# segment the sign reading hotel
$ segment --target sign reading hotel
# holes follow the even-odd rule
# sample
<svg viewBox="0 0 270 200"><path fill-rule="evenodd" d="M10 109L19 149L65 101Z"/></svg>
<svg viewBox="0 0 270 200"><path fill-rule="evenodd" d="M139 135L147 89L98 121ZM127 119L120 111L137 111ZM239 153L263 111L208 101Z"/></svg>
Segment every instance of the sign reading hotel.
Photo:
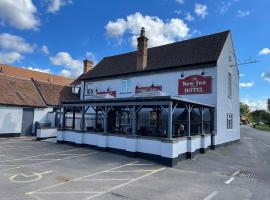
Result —
<svg viewBox="0 0 270 200"><path fill-rule="evenodd" d="M178 88L178 94L181 95L201 94L205 94L212 93L212 78L211 76L207 76L195 75L191 75L193 76L189 76L183 79L179 79Z"/></svg>

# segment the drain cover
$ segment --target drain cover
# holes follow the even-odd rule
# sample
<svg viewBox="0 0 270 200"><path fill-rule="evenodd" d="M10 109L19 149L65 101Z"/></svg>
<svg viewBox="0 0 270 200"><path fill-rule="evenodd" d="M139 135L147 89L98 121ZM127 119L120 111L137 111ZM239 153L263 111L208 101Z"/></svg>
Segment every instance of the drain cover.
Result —
<svg viewBox="0 0 270 200"><path fill-rule="evenodd" d="M241 172L237 175L241 177L253 178L254 177L254 173L253 172L242 170L244 171L239 171Z"/></svg>

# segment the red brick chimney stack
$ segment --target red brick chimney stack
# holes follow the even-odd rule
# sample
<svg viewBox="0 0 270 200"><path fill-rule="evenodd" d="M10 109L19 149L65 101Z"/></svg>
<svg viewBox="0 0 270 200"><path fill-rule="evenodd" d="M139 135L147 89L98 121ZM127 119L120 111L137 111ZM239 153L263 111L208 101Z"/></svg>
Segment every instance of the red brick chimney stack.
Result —
<svg viewBox="0 0 270 200"><path fill-rule="evenodd" d="M147 65L147 53L148 39L149 38L145 37L145 31L144 27L142 27L140 37L137 38L138 43L137 50L137 71L139 71L144 70Z"/></svg>
<svg viewBox="0 0 270 200"><path fill-rule="evenodd" d="M83 61L84 65L84 69L83 73L85 73L93 69L93 62L90 60L87 59Z"/></svg>

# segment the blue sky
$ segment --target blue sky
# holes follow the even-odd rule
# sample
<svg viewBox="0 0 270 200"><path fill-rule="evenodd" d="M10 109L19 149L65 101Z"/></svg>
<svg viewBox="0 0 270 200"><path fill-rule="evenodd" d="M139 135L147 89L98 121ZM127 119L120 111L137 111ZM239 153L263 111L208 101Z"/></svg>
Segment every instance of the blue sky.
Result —
<svg viewBox="0 0 270 200"><path fill-rule="evenodd" d="M135 41L141 26L145 26L150 46L154 46L231 29L237 57L239 64L251 60L258 60L258 63L239 66L241 78L240 83L240 99L254 108L266 108L266 99L270 97L270 26L267 25L267 21L270 17L270 1L266 0L255 1L251 0L231 0L225 1L209 0L112 0L34 0L0 0L0 63L4 63L69 76L76 76L81 73L82 67L81 61L87 57L97 62L105 56L112 55L134 50Z"/></svg>

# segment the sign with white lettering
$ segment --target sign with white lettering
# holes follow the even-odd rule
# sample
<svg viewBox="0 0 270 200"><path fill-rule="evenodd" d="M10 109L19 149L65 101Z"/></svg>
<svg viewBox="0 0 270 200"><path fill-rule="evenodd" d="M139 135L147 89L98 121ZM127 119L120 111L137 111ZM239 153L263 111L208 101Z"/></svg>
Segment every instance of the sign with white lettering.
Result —
<svg viewBox="0 0 270 200"><path fill-rule="evenodd" d="M152 85L150 86L146 86L140 87L136 86L135 90L135 94L148 93L160 91L162 91L162 86L160 85Z"/></svg>
<svg viewBox="0 0 270 200"><path fill-rule="evenodd" d="M104 95L108 94L114 97L116 97L116 91L97 91L96 94L99 95Z"/></svg>
<svg viewBox="0 0 270 200"><path fill-rule="evenodd" d="M210 76L192 75L193 76L189 76L183 79L179 79L178 88L178 94L181 95L201 94L205 94L212 93L212 77Z"/></svg>

